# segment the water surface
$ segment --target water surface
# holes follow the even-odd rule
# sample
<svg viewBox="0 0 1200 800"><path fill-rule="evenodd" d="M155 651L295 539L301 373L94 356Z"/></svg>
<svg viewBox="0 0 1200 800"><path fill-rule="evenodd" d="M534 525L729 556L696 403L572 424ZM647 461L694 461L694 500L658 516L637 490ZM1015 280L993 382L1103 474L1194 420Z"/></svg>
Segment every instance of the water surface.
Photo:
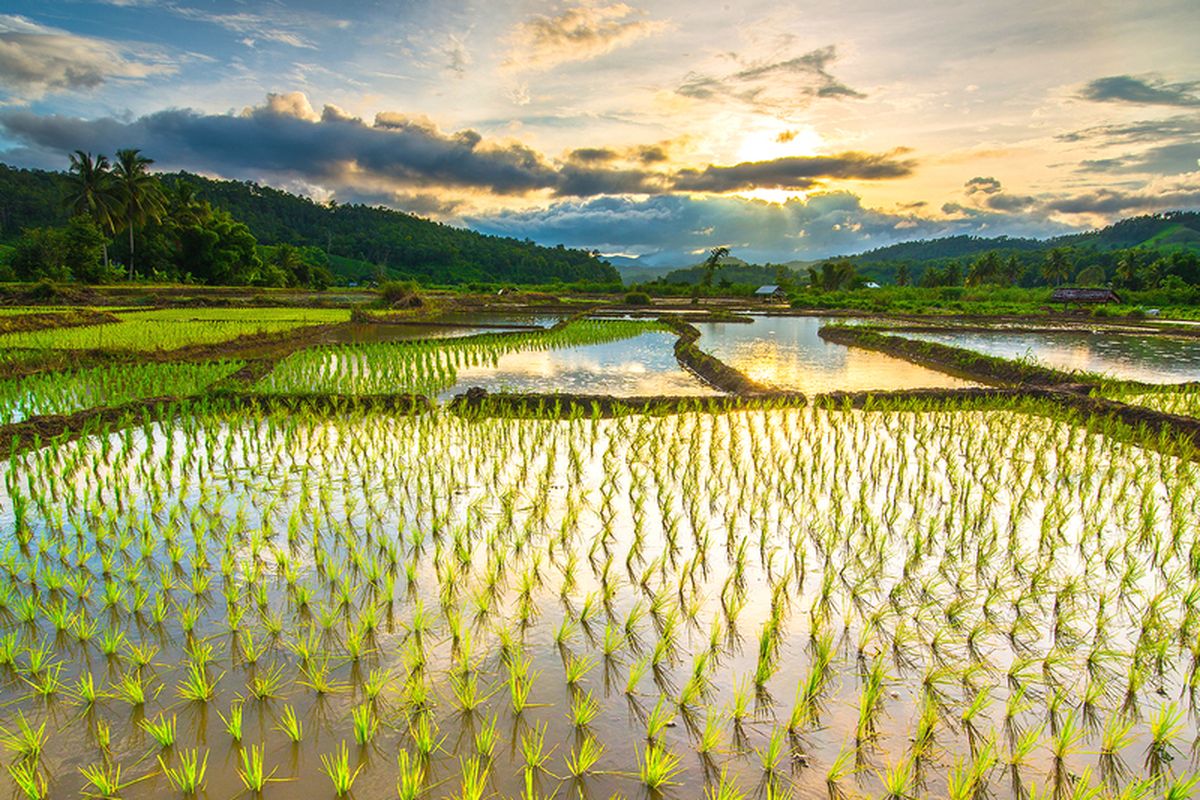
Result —
<svg viewBox="0 0 1200 800"><path fill-rule="evenodd" d="M745 373L753 380L776 387L810 393L837 391L891 390L972 386L970 382L876 352L826 342L817 335L823 325L854 323L854 320L813 317L756 316L751 323L708 322L695 324L702 334L698 344L702 349Z"/></svg>
<svg viewBox="0 0 1200 800"><path fill-rule="evenodd" d="M1181 337L1152 336L1085 332L1027 333L1006 331L1002 332L960 332L903 334L907 337L955 346L1002 358L1032 360L1055 369L1103 374L1114 378L1152 383L1175 383L1200 379L1200 341Z"/></svg>

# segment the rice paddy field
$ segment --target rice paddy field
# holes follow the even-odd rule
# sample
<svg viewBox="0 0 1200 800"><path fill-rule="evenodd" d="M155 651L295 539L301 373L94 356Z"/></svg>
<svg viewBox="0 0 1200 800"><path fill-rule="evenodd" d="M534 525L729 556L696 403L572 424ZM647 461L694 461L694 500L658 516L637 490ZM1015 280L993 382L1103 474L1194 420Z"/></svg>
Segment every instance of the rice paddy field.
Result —
<svg viewBox="0 0 1200 800"><path fill-rule="evenodd" d="M672 335L656 321L574 319L543 330L471 333L461 337L305 344L269 363L236 393L206 391L243 373L244 361L134 362L35 374L0 382L0 425L164 395L181 398L28 444L5 446L0 482L0 792L22 797L610 798L972 798L1183 798L1196 796L1200 686L1200 484L1195 446L1080 417L1052 399L1003 395L982 401L912 396L867 410L780 395L652 413L630 409L503 414L436 402L470 387L515 380L504 360L552 355L568 367L550 385L579 380L633 395L680 392L674 370L715 396L720 388L644 349L670 347ZM611 382L563 354L609 347L613 365L637 361L655 382ZM409 392L436 401L408 414L355 400ZM141 329L193 320L178 311L134 322ZM1127 390L1140 403L1194 392ZM514 388L543 392L541 377ZM280 309L263 320L293 323Z"/></svg>
<svg viewBox="0 0 1200 800"><path fill-rule="evenodd" d="M0 335L0 351L11 349L61 349L170 350L189 345L215 344L244 335L283 332L310 325L348 321L349 311L342 309L302 309L292 308L238 309L182 308L123 312L118 323L79 327L51 329Z"/></svg>

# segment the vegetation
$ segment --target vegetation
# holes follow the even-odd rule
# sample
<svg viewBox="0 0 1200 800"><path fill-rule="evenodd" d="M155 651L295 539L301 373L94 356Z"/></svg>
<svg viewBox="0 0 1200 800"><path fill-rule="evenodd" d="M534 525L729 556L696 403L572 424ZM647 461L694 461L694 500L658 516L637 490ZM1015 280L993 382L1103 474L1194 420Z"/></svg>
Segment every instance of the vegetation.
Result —
<svg viewBox="0 0 1200 800"><path fill-rule="evenodd" d="M412 279L425 284L590 282L619 285L617 272L588 252L484 235L379 207L332 203L324 204L257 184L210 179L186 173L151 174L152 161L136 150L122 150L111 165L107 157L75 152L69 174L0 166L0 243L14 247L6 262L0 259L0 278L30 280L44 277L85 282L109 282L121 276L222 285L294 286L321 288L335 283ZM124 270L109 267L111 256Z"/></svg>
<svg viewBox="0 0 1200 800"><path fill-rule="evenodd" d="M124 312L117 323L0 334L0 351L12 355L19 349L90 349L146 351L153 350L171 350L190 345L212 344L231 340L239 336L285 332L302 326L348 321L351 312L341 309L311 309L271 308L225 309L180 308ZM0 354L0 365L6 357Z"/></svg>
<svg viewBox="0 0 1200 800"><path fill-rule="evenodd" d="M458 339L405 341L390 343L332 345L315 347L295 353L280 363L256 388L264 393L287 394L310 392L349 395L392 394L409 393L436 395L456 385L458 369L474 365L495 364L505 353L586 345L628 338L658 328L656 323L623 320L619 321L579 320L555 329L534 332L484 334Z"/></svg>
<svg viewBox="0 0 1200 800"><path fill-rule="evenodd" d="M442 791L510 797L568 780L603 796L651 791L726 798L831 792L879 797L945 796L1128 797L1128 786L1154 786L1155 796L1186 796L1195 782L1185 753L1195 733L1200 582L1191 523L1200 495L1195 463L1081 427L1051 404L1003 401L983 411L921 405L867 413L809 407L719 413L518 419L426 414L245 410L208 398L165 416L12 455L0 494L8 519L0 564L0 660L13 677L0 688L7 709L0 738L8 774L25 795L271 791L270 782L317 778L336 797L383 785L410 799ZM81 770L48 769L69 754Z"/></svg>

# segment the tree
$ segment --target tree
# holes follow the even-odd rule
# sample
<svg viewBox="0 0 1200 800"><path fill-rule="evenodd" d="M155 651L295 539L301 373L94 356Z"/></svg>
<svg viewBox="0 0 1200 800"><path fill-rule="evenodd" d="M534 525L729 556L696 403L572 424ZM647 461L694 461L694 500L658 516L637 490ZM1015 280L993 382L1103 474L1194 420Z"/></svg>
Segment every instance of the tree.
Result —
<svg viewBox="0 0 1200 800"><path fill-rule="evenodd" d="M1003 266L999 256L995 251L987 251L971 263L966 278L966 284L974 286L995 283L1002 280Z"/></svg>
<svg viewBox="0 0 1200 800"><path fill-rule="evenodd" d="M901 263L897 269L896 278L896 284L901 287L909 285L910 277L909 265L906 263Z"/></svg>
<svg viewBox="0 0 1200 800"><path fill-rule="evenodd" d="M850 260L844 259L836 262L830 261L823 262L819 268L808 267L810 285L814 288L823 289L829 291L852 288L858 280L856 269Z"/></svg>
<svg viewBox="0 0 1200 800"><path fill-rule="evenodd" d="M116 220L120 213L121 203L115 186L108 159L105 155L94 156L89 152L77 150L70 155L70 179L66 205L72 216L85 216L91 219L105 238L102 247L104 266L108 268L107 235L115 232Z"/></svg>
<svg viewBox="0 0 1200 800"><path fill-rule="evenodd" d="M1071 265L1066 248L1055 247L1047 252L1042 268L1042 275L1047 282L1057 286L1067 281L1071 273Z"/></svg>
<svg viewBox="0 0 1200 800"><path fill-rule="evenodd" d="M49 278L53 280L69 280L71 276L66 264L67 254L67 241L62 229L47 227L25 229L13 245L14 249L10 263L17 279L27 281Z"/></svg>
<svg viewBox="0 0 1200 800"><path fill-rule="evenodd" d="M147 169L154 161L142 155L138 149L123 149L117 151L113 172L120 192L121 210L121 221L128 231L129 243L129 280L133 279L135 271L135 230L149 221L161 219L163 212L163 198L159 181Z"/></svg>
<svg viewBox="0 0 1200 800"><path fill-rule="evenodd" d="M1082 286L1099 286L1104 284L1105 280L1105 272L1102 266L1096 265L1091 265L1079 271L1075 278L1075 284Z"/></svg>
<svg viewBox="0 0 1200 800"><path fill-rule="evenodd" d="M106 247L107 239L97 224L89 216L79 215L72 218L62 232L64 248L63 257L63 265L75 280L90 283L98 283L107 278L108 269L106 260L101 270L101 259Z"/></svg>
<svg viewBox="0 0 1200 800"><path fill-rule="evenodd" d="M704 263L704 275L702 279L702 285L707 288L711 287L715 272L721 260L729 255L729 248L722 246L711 249L709 256Z"/></svg>

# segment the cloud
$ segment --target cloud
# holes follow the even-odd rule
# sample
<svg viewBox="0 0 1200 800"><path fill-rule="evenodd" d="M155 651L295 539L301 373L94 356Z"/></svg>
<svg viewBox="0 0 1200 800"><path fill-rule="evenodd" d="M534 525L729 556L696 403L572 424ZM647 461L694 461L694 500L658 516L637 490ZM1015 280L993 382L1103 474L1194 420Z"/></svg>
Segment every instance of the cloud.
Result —
<svg viewBox="0 0 1200 800"><path fill-rule="evenodd" d="M1181 114L1159 120L1141 120L1129 123L1105 124L1063 133L1055 137L1059 141L1071 143L1124 144L1161 141L1200 137L1200 115Z"/></svg>
<svg viewBox="0 0 1200 800"><path fill-rule="evenodd" d="M104 118L91 120L13 110L0 111L0 132L23 145L22 160L44 163L79 148L107 153L121 147L138 147L154 157L163 169L180 168L267 182L299 181L333 190L383 193L418 192L435 188L505 196L542 195L585 197L606 194L659 194L677 191L722 193L755 188L811 189L837 179L883 180L910 175L914 162L897 157L905 151L877 154L855 152L670 170L664 163L680 139L627 148L583 148L570 152L565 160L556 161L519 142L487 140L474 129L445 132L425 116L380 111L369 124L332 105L317 112L303 92L269 94L261 105L248 107L236 114L211 115L185 109L164 110L129 121Z"/></svg>
<svg viewBox="0 0 1200 800"><path fill-rule="evenodd" d="M1200 106L1200 82L1195 81L1170 83L1155 75L1140 77L1129 75L1119 75L1095 79L1084 86L1078 94L1082 99L1098 102L1115 102L1140 105L1159 105L1193 107Z"/></svg>
<svg viewBox="0 0 1200 800"><path fill-rule="evenodd" d="M306 28L345 27L345 22L303 15L298 19L295 12L270 16L246 12L221 14L190 7L173 5L167 6L171 11L186 19L212 24L242 36L241 43L252 48L260 41L272 42L300 49L317 49L316 45L300 32Z"/></svg>
<svg viewBox="0 0 1200 800"><path fill-rule="evenodd" d="M504 64L508 68L518 70L541 70L569 62L590 60L662 31L668 26L664 21L646 19L624 2L601 6L582 6L571 8L556 16L537 15L517 26L512 37L512 45Z"/></svg>
<svg viewBox="0 0 1200 800"><path fill-rule="evenodd" d="M848 152L835 155L786 157L765 161L747 162L731 166L711 165L702 170L682 170L674 176L672 187L677 190L723 193L758 188L785 189L805 189L813 187L822 179L853 179L876 180L903 177L912 174L914 162L910 160L898 160L894 157L903 151L887 154Z"/></svg>
<svg viewBox="0 0 1200 800"><path fill-rule="evenodd" d="M183 168L263 181L301 179L334 187L386 186L390 190L447 187L481 190L501 195L514 195L555 187L560 179L557 170L534 151L517 143L486 142L474 130L444 133L426 119L381 112L371 125L352 118L336 107L327 107L319 116L302 93L269 95L264 105L247 108L239 114L209 115L186 109L167 109L126 122L108 118L88 120L56 115L42 116L26 111L0 111L0 130L36 153L61 155L78 148L109 153L120 147L137 147L153 156L162 169Z"/></svg>
<svg viewBox="0 0 1200 800"><path fill-rule="evenodd" d="M1154 180L1139 188L1132 190L1100 188L1050 200L1045 205L1046 209L1063 214L1112 216L1170 210L1200 208L1200 170L1187 174Z"/></svg>
<svg viewBox="0 0 1200 800"><path fill-rule="evenodd" d="M734 254L758 262L822 258L917 239L956 234L1049 236L1077 229L1034 216L980 212L975 216L950 219L933 219L913 213L893 213L864 207L859 197L847 192L824 192L778 204L733 196L714 197L669 195L640 199L609 197L556 203L547 208L467 217L470 225L485 232L613 252L640 253L648 264L683 265L696 261L695 253L723 243L733 243Z"/></svg>
<svg viewBox="0 0 1200 800"><path fill-rule="evenodd" d="M837 59L836 47L829 45L789 59L770 61L754 61L743 64L741 69L722 76L693 72L688 73L675 91L680 95L698 100L739 101L753 107L786 111L806 107L817 99L863 98L863 94L847 86L832 75L829 68Z"/></svg>
<svg viewBox="0 0 1200 800"><path fill-rule="evenodd" d="M1194 115L1177 115L1161 120L1143 120L1127 123L1101 125L1062 134L1055 138L1064 142L1081 144L1102 149L1103 156L1084 160L1077 166L1077 173L1175 175L1196 171L1200 166L1200 114ZM1122 152L1111 154L1115 148L1121 148ZM1140 151L1128 149L1142 145Z"/></svg>
<svg viewBox="0 0 1200 800"><path fill-rule="evenodd" d="M1141 152L1106 158L1086 160L1080 163L1078 171L1095 173L1172 175L1193 172L1200 168L1200 141L1190 141L1149 148Z"/></svg>
<svg viewBox="0 0 1200 800"><path fill-rule="evenodd" d="M91 90L110 80L141 80L151 76L174 72L174 67L165 63L135 57L128 49L108 41L44 26L19 16L0 15L0 97L12 100L35 100L50 92Z"/></svg>
<svg viewBox="0 0 1200 800"><path fill-rule="evenodd" d="M1000 181L993 177L973 177L964 184L964 193L972 204L968 205L953 202L944 204L941 209L945 214L977 217L995 212L1007 214L1029 211L1038 208L1039 202L1036 197L1010 194L1005 192Z"/></svg>
<svg viewBox="0 0 1200 800"><path fill-rule="evenodd" d="M979 193L988 194L993 194L1001 191L1002 187L1000 181L992 177L976 177L967 181L965 185L965 189L968 194L975 194Z"/></svg>

